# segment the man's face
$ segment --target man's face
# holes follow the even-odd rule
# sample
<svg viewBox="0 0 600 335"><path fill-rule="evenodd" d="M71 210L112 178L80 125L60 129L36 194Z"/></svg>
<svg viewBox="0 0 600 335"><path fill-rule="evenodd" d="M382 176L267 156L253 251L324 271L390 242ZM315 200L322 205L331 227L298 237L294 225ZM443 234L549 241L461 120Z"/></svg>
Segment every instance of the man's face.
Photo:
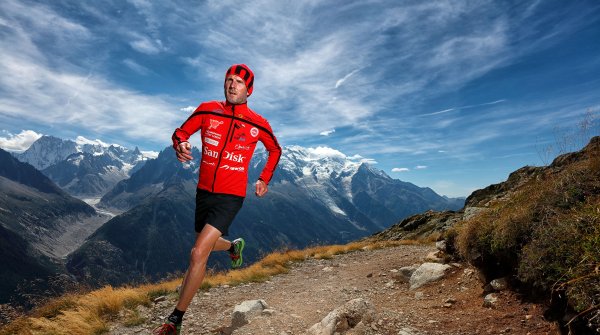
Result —
<svg viewBox="0 0 600 335"><path fill-rule="evenodd" d="M232 74L226 77L224 86L225 96L227 101L232 104L242 104L246 102L248 96L247 92L247 88L243 79L235 74Z"/></svg>

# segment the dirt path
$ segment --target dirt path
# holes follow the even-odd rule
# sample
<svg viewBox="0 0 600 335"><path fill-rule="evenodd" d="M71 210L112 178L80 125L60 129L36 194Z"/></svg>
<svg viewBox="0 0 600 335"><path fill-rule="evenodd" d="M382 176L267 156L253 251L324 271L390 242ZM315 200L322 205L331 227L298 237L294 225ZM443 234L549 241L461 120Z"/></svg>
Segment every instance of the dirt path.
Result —
<svg viewBox="0 0 600 335"><path fill-rule="evenodd" d="M543 308L534 304L520 302L514 293L500 291L496 308L483 308L483 289L474 270L463 267L454 267L445 278L415 290L409 290L408 284L394 281L391 276L401 267L423 263L425 256L434 249L427 246L401 246L393 248L371 251L359 251L337 256L327 260L309 260L294 266L289 273L276 276L264 283L256 283L232 287L217 287L198 294L186 314L182 334L213 334L215 329L230 325L233 308L244 300L263 299L274 312L270 315L256 317L248 324L234 331L234 335L255 335L270 334L281 335L302 334L334 309L355 298L368 299L376 308L375 320L364 334L424 335L429 334L558 334L554 325L542 319ZM130 328L116 325L110 334L149 334L176 305L172 299L155 304L152 308L142 310L141 314L148 317L148 323Z"/></svg>

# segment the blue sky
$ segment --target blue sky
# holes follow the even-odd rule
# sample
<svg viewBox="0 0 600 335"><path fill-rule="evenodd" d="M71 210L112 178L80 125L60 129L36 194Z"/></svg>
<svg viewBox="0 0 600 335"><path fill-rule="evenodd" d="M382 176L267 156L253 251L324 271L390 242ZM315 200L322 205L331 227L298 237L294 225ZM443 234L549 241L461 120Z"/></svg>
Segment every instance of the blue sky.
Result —
<svg viewBox="0 0 600 335"><path fill-rule="evenodd" d="M600 1L273 1L53 1L47 2L3 0L0 4L0 147L22 150L41 134L73 139L79 136L157 152L169 145L172 132L202 100L223 100L222 84L225 70L232 63L246 63L256 72L255 88L248 105L268 119L282 145L327 146L350 156L360 155L393 177L431 188L447 196L466 196L474 190L506 179L509 173L525 165L543 165L558 147L556 139L576 130L587 112L600 113Z"/></svg>

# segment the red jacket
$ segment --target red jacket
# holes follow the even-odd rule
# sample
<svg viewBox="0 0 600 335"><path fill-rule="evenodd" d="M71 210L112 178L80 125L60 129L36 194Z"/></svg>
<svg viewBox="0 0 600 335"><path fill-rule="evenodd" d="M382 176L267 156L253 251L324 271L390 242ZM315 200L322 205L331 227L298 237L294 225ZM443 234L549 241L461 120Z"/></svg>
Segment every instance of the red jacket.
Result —
<svg viewBox="0 0 600 335"><path fill-rule="evenodd" d="M262 142L269 153L268 159L263 169L259 179L268 184L279 161L281 154L281 149L268 122L262 117L248 108L247 104L233 105L226 102L211 101L202 103L182 125L181 127L176 129L172 137L174 149L182 142L187 142L191 135L200 130L202 139L202 154L199 172L198 188L211 192L229 194L245 197L248 178L248 167L258 141Z"/></svg>

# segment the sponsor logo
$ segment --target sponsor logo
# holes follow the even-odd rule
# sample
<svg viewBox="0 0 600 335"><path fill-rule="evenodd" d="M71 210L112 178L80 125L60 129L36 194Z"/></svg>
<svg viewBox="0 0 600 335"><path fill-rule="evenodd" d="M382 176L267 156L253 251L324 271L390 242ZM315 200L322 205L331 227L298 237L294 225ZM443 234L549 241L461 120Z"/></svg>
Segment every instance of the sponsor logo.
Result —
<svg viewBox="0 0 600 335"><path fill-rule="evenodd" d="M242 114L237 114L236 117L242 119L244 118L244 115Z"/></svg>
<svg viewBox="0 0 600 335"><path fill-rule="evenodd" d="M211 150L206 147L203 147L203 155L205 155L214 158L218 158L219 153L216 151Z"/></svg>
<svg viewBox="0 0 600 335"><path fill-rule="evenodd" d="M236 154L226 151L225 150L225 154L224 158L229 161L241 163L243 163L245 157L241 154Z"/></svg>
<svg viewBox="0 0 600 335"><path fill-rule="evenodd" d="M225 112L221 109L216 109L211 112L215 113L222 114Z"/></svg>
<svg viewBox="0 0 600 335"><path fill-rule="evenodd" d="M251 127L250 133L252 136L253 137L257 137L259 133L259 130L257 128L253 127L252 129Z"/></svg>
<svg viewBox="0 0 600 335"><path fill-rule="evenodd" d="M224 123L224 121L214 120L215 119L210 119L210 124L209 129L217 129L218 127L219 126Z"/></svg>
<svg viewBox="0 0 600 335"><path fill-rule="evenodd" d="M210 166L214 166L217 164L214 162L210 162L203 160L202 159L202 164L205 164Z"/></svg>
<svg viewBox="0 0 600 335"><path fill-rule="evenodd" d="M245 151L250 150L250 146L243 145L239 144L236 144L235 147L236 150L240 150Z"/></svg>
<svg viewBox="0 0 600 335"><path fill-rule="evenodd" d="M237 171L241 172L245 171L245 168L243 167L236 167L227 165L223 165L219 168L233 171Z"/></svg>
<svg viewBox="0 0 600 335"><path fill-rule="evenodd" d="M205 137L204 139L205 143L215 146L218 146L219 144L219 142L211 138Z"/></svg>
<svg viewBox="0 0 600 335"><path fill-rule="evenodd" d="M244 133L240 133L242 134L239 134L235 136L234 135L234 140L242 142L245 142L246 140L246 134Z"/></svg>
<svg viewBox="0 0 600 335"><path fill-rule="evenodd" d="M221 138L221 134L210 130L207 130L205 133L205 135L212 137L215 139L220 140Z"/></svg>

